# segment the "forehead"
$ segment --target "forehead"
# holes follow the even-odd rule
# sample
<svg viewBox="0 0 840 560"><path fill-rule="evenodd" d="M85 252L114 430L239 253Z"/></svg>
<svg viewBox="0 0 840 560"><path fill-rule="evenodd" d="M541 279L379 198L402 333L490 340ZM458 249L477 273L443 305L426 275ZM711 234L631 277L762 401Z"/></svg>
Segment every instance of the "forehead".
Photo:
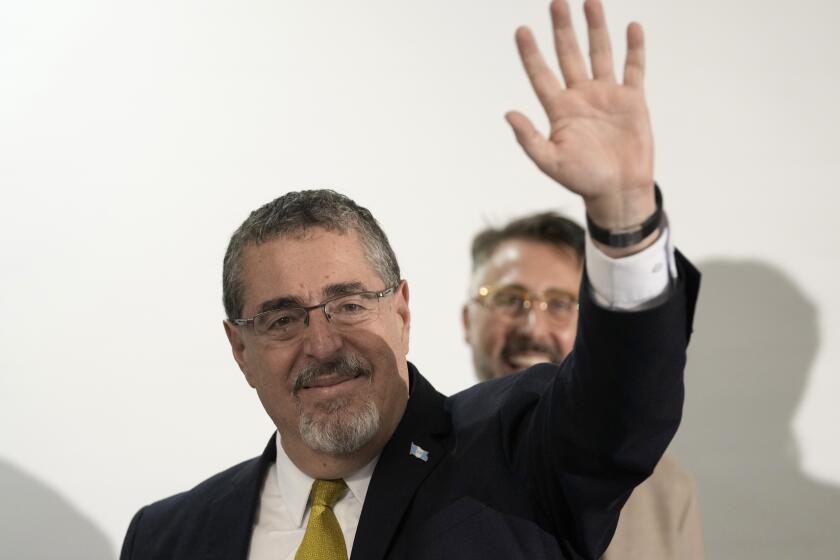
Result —
<svg viewBox="0 0 840 560"><path fill-rule="evenodd" d="M311 228L298 235L280 237L258 244L250 244L243 250L241 263L244 294L244 314L254 313L263 302L279 298L292 298L308 304L321 302L330 287L339 284L359 283L361 289L383 289L382 282L370 263L357 233L351 230L345 233L329 231L321 228Z"/></svg>
<svg viewBox="0 0 840 560"><path fill-rule="evenodd" d="M487 261L475 274L478 285L497 285L518 284L532 291L541 292L551 287L577 294L581 277L582 268L573 249L565 249L540 241L513 239L501 243L491 255Z"/></svg>

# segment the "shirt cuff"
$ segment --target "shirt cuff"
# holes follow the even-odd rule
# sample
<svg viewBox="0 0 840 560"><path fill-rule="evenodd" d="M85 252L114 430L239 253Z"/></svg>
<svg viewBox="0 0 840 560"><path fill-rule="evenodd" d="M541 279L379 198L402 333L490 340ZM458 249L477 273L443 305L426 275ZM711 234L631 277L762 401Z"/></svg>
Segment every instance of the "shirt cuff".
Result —
<svg viewBox="0 0 840 560"><path fill-rule="evenodd" d="M604 308L629 311L637 311L651 308L668 298L670 284L678 276L669 226L665 220L659 237L654 243L639 253L619 258L611 258L598 249L587 231L585 243L586 274L594 301Z"/></svg>

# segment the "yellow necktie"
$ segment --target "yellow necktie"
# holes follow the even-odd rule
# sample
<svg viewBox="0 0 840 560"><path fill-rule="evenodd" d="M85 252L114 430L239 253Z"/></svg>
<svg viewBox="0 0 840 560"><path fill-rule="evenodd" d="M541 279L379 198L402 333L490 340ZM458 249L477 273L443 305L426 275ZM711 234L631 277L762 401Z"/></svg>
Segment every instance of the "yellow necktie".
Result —
<svg viewBox="0 0 840 560"><path fill-rule="evenodd" d="M302 541L295 556L295 560L347 560L348 556L342 531L337 519L332 509L347 488L345 482L340 480L314 480L310 496L311 500L311 509L308 524Z"/></svg>

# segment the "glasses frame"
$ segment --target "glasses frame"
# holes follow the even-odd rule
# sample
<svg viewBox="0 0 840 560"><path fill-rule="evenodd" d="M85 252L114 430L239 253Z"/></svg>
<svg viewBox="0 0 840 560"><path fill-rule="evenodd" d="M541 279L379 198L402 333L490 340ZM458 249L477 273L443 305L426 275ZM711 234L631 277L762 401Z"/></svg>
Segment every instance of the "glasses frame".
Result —
<svg viewBox="0 0 840 560"><path fill-rule="evenodd" d="M374 291L366 290L339 295L329 298L318 304L310 306L291 306L285 309L301 309L305 312L304 323L304 328L308 328L310 319L311 312L321 308L327 321L332 324L332 316L326 310L326 306L335 301L343 298L366 295L375 297L378 301L385 297L395 294L399 285L388 287L380 291ZM234 324L241 327L245 327L250 325L257 335L261 335L264 333L256 333L255 322L259 317L279 310L275 308L261 312L248 319L241 318L231 320Z"/></svg>

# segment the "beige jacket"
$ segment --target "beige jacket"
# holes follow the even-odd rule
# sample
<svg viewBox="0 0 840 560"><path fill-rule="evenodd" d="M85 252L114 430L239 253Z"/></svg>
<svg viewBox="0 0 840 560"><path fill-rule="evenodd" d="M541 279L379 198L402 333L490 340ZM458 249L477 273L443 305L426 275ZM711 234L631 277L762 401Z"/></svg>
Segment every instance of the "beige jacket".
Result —
<svg viewBox="0 0 840 560"><path fill-rule="evenodd" d="M672 458L665 454L650 477L636 488L622 510L615 535L602 559L606 560L702 560L703 552L699 510L694 482L690 475Z"/></svg>

